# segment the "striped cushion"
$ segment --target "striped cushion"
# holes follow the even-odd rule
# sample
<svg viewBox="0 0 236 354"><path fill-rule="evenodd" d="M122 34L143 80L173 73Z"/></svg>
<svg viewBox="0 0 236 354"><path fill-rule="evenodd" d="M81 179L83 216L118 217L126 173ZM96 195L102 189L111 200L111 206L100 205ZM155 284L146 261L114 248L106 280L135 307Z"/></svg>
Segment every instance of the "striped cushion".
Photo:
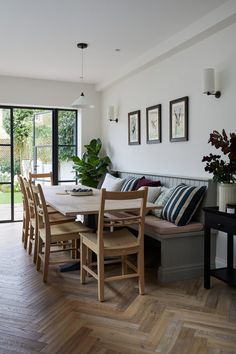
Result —
<svg viewBox="0 0 236 354"><path fill-rule="evenodd" d="M177 186L174 190L170 198L164 207L162 211L162 218L174 223L178 226L183 226L189 223L191 219L196 211L203 197L206 190L206 186L198 187L191 186L187 186L182 184Z"/></svg>
<svg viewBox="0 0 236 354"><path fill-rule="evenodd" d="M125 178L125 181L122 186L121 191L123 191L123 192L135 190L138 182L140 179L141 178L132 177L130 176Z"/></svg>

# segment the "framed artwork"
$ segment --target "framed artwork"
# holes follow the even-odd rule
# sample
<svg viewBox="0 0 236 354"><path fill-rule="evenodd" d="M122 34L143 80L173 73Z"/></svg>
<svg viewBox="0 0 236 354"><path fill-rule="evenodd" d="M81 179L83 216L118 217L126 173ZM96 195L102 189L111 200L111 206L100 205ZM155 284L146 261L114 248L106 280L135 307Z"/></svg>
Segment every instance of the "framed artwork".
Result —
<svg viewBox="0 0 236 354"><path fill-rule="evenodd" d="M161 142L161 104L160 104L158 105L157 105L146 108L146 130L147 128L146 135L146 141L148 144L159 143Z"/></svg>
<svg viewBox="0 0 236 354"><path fill-rule="evenodd" d="M138 111L135 111L128 113L128 144L131 145L136 145L140 144L140 110L136 110Z"/></svg>
<svg viewBox="0 0 236 354"><path fill-rule="evenodd" d="M183 141L187 141L188 139L188 98L187 96L174 100L170 101L170 141L172 142Z"/></svg>

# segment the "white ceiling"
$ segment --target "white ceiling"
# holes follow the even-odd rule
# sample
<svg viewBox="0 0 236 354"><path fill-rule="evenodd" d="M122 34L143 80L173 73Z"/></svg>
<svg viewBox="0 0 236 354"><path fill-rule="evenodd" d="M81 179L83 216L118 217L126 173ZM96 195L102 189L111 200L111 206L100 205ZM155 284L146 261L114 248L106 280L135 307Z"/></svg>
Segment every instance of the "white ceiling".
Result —
<svg viewBox="0 0 236 354"><path fill-rule="evenodd" d="M93 83L98 86L111 81L125 68L130 66L154 47L158 46L206 16L229 0L76 0L0 0L0 75L3 75L77 82L81 81L81 50L75 45L79 42L86 42L90 45L84 52L84 82ZM116 52L115 48L120 48L120 52Z"/></svg>

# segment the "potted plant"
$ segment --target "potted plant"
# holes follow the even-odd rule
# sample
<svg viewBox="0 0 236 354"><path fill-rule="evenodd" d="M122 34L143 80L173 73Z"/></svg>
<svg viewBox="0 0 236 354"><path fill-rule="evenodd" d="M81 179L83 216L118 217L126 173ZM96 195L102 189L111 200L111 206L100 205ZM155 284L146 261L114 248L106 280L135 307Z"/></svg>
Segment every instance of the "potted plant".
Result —
<svg viewBox="0 0 236 354"><path fill-rule="evenodd" d="M79 179L80 183L87 186L96 188L100 179L104 174L104 173L108 171L108 167L111 162L110 158L108 156L100 157L100 153L102 145L101 141L98 137L97 139L92 139L89 144L84 146L86 150L83 154L81 159L77 156L71 156L74 163L73 169L74 169L76 173L76 177Z"/></svg>
<svg viewBox="0 0 236 354"><path fill-rule="evenodd" d="M226 203L232 203L236 202L236 137L236 133L230 133L229 136L226 133L224 128L221 133L215 130L211 134L208 142L217 149L221 150L223 154L223 158L221 155L215 154L210 153L209 155L202 158L202 162L206 162L205 171L213 174L213 181L218 183L218 202L220 211L225 211Z"/></svg>

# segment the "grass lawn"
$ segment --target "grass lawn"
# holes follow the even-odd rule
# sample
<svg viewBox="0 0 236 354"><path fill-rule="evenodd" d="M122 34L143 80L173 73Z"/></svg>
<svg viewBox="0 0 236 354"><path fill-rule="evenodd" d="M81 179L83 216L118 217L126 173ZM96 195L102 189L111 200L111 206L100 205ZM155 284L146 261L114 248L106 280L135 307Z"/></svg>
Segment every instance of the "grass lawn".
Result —
<svg viewBox="0 0 236 354"><path fill-rule="evenodd" d="M11 194L6 192L0 192L0 204L10 204L11 200ZM15 192L14 195L14 203L21 203L22 201L22 199L21 192Z"/></svg>

